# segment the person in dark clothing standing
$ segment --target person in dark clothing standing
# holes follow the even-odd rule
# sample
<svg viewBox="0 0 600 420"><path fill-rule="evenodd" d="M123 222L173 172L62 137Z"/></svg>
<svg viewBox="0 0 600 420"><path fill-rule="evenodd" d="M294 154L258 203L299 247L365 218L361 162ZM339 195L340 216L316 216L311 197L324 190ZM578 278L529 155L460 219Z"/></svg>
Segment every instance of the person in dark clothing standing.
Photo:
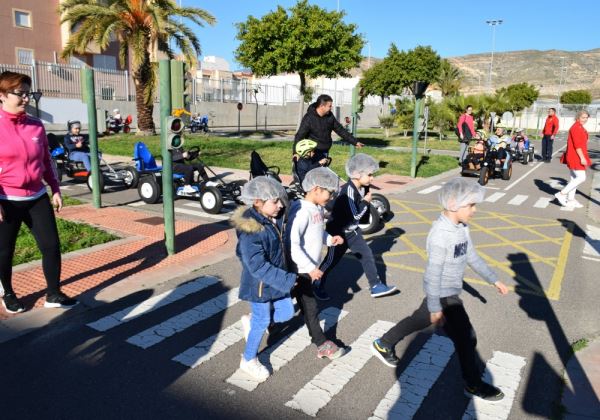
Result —
<svg viewBox="0 0 600 420"><path fill-rule="evenodd" d="M302 120L299 128L295 136L293 148L295 153L297 143L301 140L308 138L317 142L316 153L317 161L321 158L327 157L333 141L331 135L332 131L339 135L343 140L359 148L364 145L360 142L339 123L331 111L333 100L330 95L319 95L315 103L311 104Z"/></svg>
<svg viewBox="0 0 600 420"><path fill-rule="evenodd" d="M549 108L547 117L542 133L542 155L541 160L548 163L551 161L552 154L553 148L553 143L555 136L558 132L559 128L559 121L556 115L556 108Z"/></svg>

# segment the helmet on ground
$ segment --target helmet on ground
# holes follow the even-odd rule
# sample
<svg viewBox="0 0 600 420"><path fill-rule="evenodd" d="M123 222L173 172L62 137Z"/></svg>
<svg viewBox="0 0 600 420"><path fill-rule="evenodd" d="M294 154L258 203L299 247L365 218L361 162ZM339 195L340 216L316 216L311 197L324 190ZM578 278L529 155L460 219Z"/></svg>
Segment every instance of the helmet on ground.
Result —
<svg viewBox="0 0 600 420"><path fill-rule="evenodd" d="M302 157L306 157L308 153L316 149L317 145L317 142L313 140L307 139L303 139L298 142L295 147L295 153Z"/></svg>

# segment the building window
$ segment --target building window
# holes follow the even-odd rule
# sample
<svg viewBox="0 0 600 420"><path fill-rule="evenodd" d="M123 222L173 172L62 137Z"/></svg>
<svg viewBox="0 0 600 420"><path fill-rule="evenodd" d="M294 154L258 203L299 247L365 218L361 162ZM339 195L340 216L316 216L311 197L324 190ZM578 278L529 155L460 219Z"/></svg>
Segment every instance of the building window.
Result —
<svg viewBox="0 0 600 420"><path fill-rule="evenodd" d="M34 55L34 50L21 48L16 48L17 64L22 65L33 65Z"/></svg>
<svg viewBox="0 0 600 420"><path fill-rule="evenodd" d="M116 57L114 56L103 55L99 54L95 54L93 57L93 67L99 69L117 70L117 64Z"/></svg>
<svg viewBox="0 0 600 420"><path fill-rule="evenodd" d="M27 11L13 9L14 18L14 22L15 26L23 28L31 28L32 26L31 17L31 13Z"/></svg>

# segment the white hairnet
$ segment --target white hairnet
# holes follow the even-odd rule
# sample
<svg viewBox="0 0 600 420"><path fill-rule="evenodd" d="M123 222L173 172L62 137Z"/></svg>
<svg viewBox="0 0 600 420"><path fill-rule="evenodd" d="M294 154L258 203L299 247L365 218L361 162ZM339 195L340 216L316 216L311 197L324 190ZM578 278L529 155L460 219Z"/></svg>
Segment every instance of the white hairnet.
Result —
<svg viewBox="0 0 600 420"><path fill-rule="evenodd" d="M303 190L307 192L311 190L316 187L320 187L329 190L337 191L339 188L339 179L338 175L328 168L324 167L320 167L311 170L307 173L302 183Z"/></svg>
<svg viewBox="0 0 600 420"><path fill-rule="evenodd" d="M379 168L379 163L372 157L366 154L362 153L358 153L348 160L345 165L346 173L350 178L359 178L364 175L376 172Z"/></svg>
<svg viewBox="0 0 600 420"><path fill-rule="evenodd" d="M439 196L439 202L445 210L456 211L460 208L473 203L479 203L483 201L485 194L485 188L476 182L475 180L463 178L454 178L445 184L440 191Z"/></svg>
<svg viewBox="0 0 600 420"><path fill-rule="evenodd" d="M265 176L259 176L254 178L243 186L240 198L245 203L249 205L253 204L256 199L264 201L277 198L284 200L288 197L283 186L279 182L272 178Z"/></svg>

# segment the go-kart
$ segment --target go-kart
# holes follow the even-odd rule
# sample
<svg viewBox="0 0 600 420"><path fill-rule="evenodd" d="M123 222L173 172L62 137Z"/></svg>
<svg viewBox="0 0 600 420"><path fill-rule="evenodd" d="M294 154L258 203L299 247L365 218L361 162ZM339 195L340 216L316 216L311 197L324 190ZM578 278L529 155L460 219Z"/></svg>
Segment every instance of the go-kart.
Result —
<svg viewBox="0 0 600 420"><path fill-rule="evenodd" d="M506 145L502 146L496 145L489 145L482 154L476 153L473 147L468 147L467 151L467 155L461 164L461 176L478 176L480 185L486 185L490 178L495 178L499 177L505 180L509 180L512 175L512 163L511 154Z"/></svg>
<svg viewBox="0 0 600 420"><path fill-rule="evenodd" d="M192 118L188 126L188 127L192 133L195 133L200 131L206 133L210 132L209 131L208 122L208 117L207 115L203 115L203 116L199 118Z"/></svg>
<svg viewBox="0 0 600 420"><path fill-rule="evenodd" d="M130 126L134 118L130 115L126 115L128 116L124 119L116 119L112 116L109 116L106 120L106 129L105 134L107 135L119 133L121 131L126 134L131 132Z"/></svg>
<svg viewBox="0 0 600 420"><path fill-rule="evenodd" d="M364 234L369 234L377 231L390 214L390 204L386 197L381 194L376 193L372 193L372 199L368 211L360 221L359 226ZM269 176L281 183L283 182L279 176L280 168L276 166L267 166L256 151L252 151L251 155L250 170L250 179L257 176ZM289 201L300 199L304 197L305 193L302 188L301 183L296 170L296 159L292 160L292 173L293 179L289 186L284 186ZM325 209L326 217L331 209L335 198L335 193ZM286 213L289 208L286 204ZM368 187L365 192L368 193L369 189ZM378 188L372 185L371 188ZM331 161L329 158L328 165Z"/></svg>
<svg viewBox="0 0 600 420"><path fill-rule="evenodd" d="M221 210L225 201L231 201L240 204L241 186L246 183L245 179L226 182L214 173L210 167L204 165L215 177L208 181L199 180L191 185L195 192L185 192L184 187L183 174L173 173L174 192L177 197L197 199L205 212L212 214L218 214ZM138 194L143 201L149 204L153 204L160 201L162 194L162 167L156 164L155 159L143 142L135 143L134 158L140 178L138 185ZM187 161L192 161L198 158L200 151L198 147L194 146L188 150Z"/></svg>
<svg viewBox="0 0 600 420"><path fill-rule="evenodd" d="M516 162L520 162L525 165L529 163L534 161L534 146L532 145L527 137L516 136L513 143L514 145L511 149L512 160Z"/></svg>
<svg viewBox="0 0 600 420"><path fill-rule="evenodd" d="M87 171L82 161L71 160L66 147L59 142L57 136L49 133L48 138L51 158L60 183L65 175L73 180L85 182L91 192L93 188L91 173ZM101 192L105 192L105 186L109 184L119 185L123 185L128 188L134 188L137 186L138 178L137 170L131 166L127 166L123 168L116 168L111 165L100 157L100 166L101 175L99 178Z"/></svg>

